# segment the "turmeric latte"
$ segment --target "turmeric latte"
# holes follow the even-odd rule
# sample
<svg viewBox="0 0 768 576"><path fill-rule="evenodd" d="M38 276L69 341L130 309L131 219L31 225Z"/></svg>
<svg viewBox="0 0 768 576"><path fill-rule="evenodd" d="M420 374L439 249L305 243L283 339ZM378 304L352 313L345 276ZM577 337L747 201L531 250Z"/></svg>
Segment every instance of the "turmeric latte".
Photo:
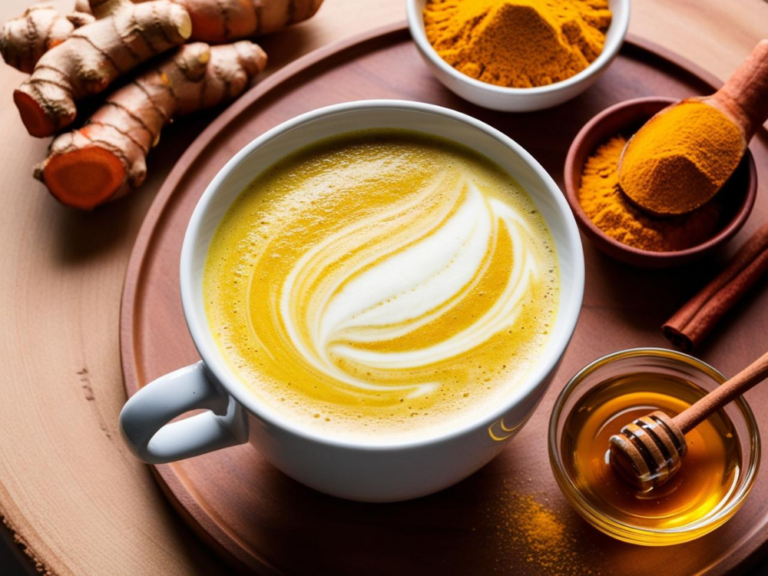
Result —
<svg viewBox="0 0 768 576"><path fill-rule="evenodd" d="M427 38L442 59L462 73L481 81L505 87L526 88L552 84L570 78L583 70L601 54L612 17L607 0L428 0L423 15Z"/></svg>
<svg viewBox="0 0 768 576"><path fill-rule="evenodd" d="M251 392L269 407L303 427L331 437L361 436L384 441L411 439L450 430L465 419L492 410L511 393L539 359L555 319L559 288L558 268L553 239L541 215L520 185L495 164L456 144L406 131L368 131L353 133L311 145L267 169L250 184L224 216L210 246L204 274L204 291L208 319L221 353Z"/></svg>

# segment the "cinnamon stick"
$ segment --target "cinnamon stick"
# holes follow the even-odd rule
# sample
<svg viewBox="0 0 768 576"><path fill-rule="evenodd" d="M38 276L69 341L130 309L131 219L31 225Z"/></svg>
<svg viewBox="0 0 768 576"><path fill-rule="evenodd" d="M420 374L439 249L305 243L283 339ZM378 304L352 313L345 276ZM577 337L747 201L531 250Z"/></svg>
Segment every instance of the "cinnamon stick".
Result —
<svg viewBox="0 0 768 576"><path fill-rule="evenodd" d="M721 319L768 269L768 223L766 223L740 248L726 268L687 303L662 326L663 333L672 343L688 351L699 345Z"/></svg>

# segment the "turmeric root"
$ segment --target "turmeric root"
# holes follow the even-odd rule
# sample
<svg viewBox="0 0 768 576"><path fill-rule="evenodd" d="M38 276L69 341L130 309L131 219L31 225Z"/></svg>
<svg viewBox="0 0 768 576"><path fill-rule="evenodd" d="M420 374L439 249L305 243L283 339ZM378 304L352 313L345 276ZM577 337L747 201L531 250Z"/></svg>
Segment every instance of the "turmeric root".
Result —
<svg viewBox="0 0 768 576"><path fill-rule="evenodd" d="M54 7L48 4L41 4L27 8L22 15L7 22L0 32L0 53L6 63L23 72L31 73L35 65L43 54L61 43L72 34L75 28L91 23L94 19L90 13L76 11L66 16L61 15Z"/></svg>
<svg viewBox="0 0 768 576"><path fill-rule="evenodd" d="M44 182L54 196L66 205L84 209L91 209L102 203L121 197L142 183L146 175L145 158L151 147L157 143L161 129L176 117L216 105L236 97L246 89L250 79L266 67L266 55L257 45L246 40L234 44L212 47L202 43L187 44L154 69L143 73L131 83L117 90L81 129L60 135L52 142L49 157L36 168L35 177Z"/></svg>
<svg viewBox="0 0 768 576"><path fill-rule="evenodd" d="M75 102L86 96L102 92L118 77L155 55L183 43L191 34L191 21L186 9L167 0L159 0L135 5L129 0L90 0L90 6L96 20L73 31L67 39L43 55L37 64L31 77L14 92L14 100L29 134L39 137L50 136L73 122L76 116Z"/></svg>
<svg viewBox="0 0 768 576"><path fill-rule="evenodd" d="M186 9L190 15L193 27L192 40L213 43L223 43L242 38L252 37L277 31L296 23L310 19L317 11L324 0L170 0ZM137 4L148 0L132 0Z"/></svg>
<svg viewBox="0 0 768 576"><path fill-rule="evenodd" d="M252 37L277 31L292 24L306 20L315 14L324 0L168 0L185 8L190 16L192 24L191 41L201 41L211 43L226 43L236 39ZM51 7L44 5L31 7L21 16L7 23L0 35L0 52L8 64L24 72L31 73L40 57L48 50L59 44L71 34L74 29L93 20L87 0L78 0L74 13L64 17ZM145 0L132 0L137 5Z"/></svg>
<svg viewBox="0 0 768 576"><path fill-rule="evenodd" d="M308 19L316 13L324 0L172 0L187 9L191 17L193 29L193 39L213 43L229 42L235 39L251 37L277 31L291 25Z"/></svg>

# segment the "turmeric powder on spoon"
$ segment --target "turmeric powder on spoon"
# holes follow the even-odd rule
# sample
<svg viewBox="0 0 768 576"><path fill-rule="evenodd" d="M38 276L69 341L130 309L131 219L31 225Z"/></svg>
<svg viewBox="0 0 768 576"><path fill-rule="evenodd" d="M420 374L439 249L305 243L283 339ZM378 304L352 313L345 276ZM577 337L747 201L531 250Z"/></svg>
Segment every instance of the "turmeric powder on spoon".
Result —
<svg viewBox="0 0 768 576"><path fill-rule="evenodd" d="M627 144L619 164L619 182L625 194L637 205L649 213L660 216L671 216L689 213L708 202L722 187L737 167L751 138L768 117L768 39L763 39L724 85L713 95L700 98L684 100L659 112L645 124Z"/></svg>
<svg viewBox="0 0 768 576"><path fill-rule="evenodd" d="M426 36L442 59L462 73L477 80L504 87L527 88L548 85L565 80L581 72L601 54L612 15L606 0L429 0L423 12Z"/></svg>
<svg viewBox="0 0 768 576"><path fill-rule="evenodd" d="M768 117L768 38L760 42L724 85L714 95L683 100L663 109L649 120L627 141L623 134L618 134L604 142L592 153L583 166L577 198L586 215L604 234L629 246L648 251L681 251L706 241L721 227L720 214L724 198L718 198L717 194L739 166L749 140Z"/></svg>
<svg viewBox="0 0 768 576"><path fill-rule="evenodd" d="M688 100L671 107L655 116L638 131L624 149L619 168L619 181L625 194L647 212L660 215L678 215L688 213L709 201L727 181L741 161L744 149L744 139L740 130L723 112L708 104L694 100Z"/></svg>

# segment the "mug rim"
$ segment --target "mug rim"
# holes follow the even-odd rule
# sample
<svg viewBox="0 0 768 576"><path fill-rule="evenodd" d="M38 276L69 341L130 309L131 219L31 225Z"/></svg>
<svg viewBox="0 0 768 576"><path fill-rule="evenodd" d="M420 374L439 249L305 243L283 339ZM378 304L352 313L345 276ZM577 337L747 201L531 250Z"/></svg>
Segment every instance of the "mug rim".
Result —
<svg viewBox="0 0 768 576"><path fill-rule="evenodd" d="M197 350L207 369L226 392L248 412L269 424L306 440L343 448L371 451L386 451L408 449L435 444L468 434L501 418L546 383L548 375L554 373L573 335L582 305L585 280L584 255L577 224L564 195L547 171L519 144L495 128L466 114L436 105L402 100L377 99L342 103L319 108L297 116L268 130L243 147L221 168L200 197L190 218L183 241L180 262L180 281L182 305L188 329ZM453 429L433 436L418 437L414 440L375 442L363 439L329 437L308 429L283 416L250 391L227 364L219 350L211 350L204 337L211 329L205 314L199 315L193 288L193 272L196 259L195 245L199 236L202 222L230 174L255 151L281 135L328 116L364 111L370 109L413 112L429 114L466 124L494 139L522 159L534 172L562 218L565 243L573 247L573 285L566 291L562 291L562 277L560 285L560 300L557 313L562 326L557 334L552 334L547 355L536 362L523 379L495 409L465 421ZM254 178L270 167L266 166L254 173ZM567 292L570 305L561 305ZM548 226L553 224L545 219Z"/></svg>

